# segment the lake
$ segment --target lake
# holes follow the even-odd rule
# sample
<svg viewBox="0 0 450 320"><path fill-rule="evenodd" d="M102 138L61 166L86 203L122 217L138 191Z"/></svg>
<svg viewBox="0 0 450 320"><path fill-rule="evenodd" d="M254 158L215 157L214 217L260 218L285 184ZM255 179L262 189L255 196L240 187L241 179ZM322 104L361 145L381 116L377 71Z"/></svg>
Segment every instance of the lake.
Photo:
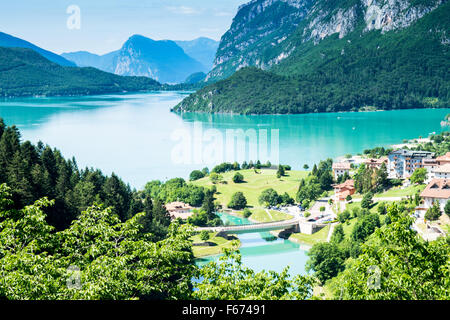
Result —
<svg viewBox="0 0 450 320"><path fill-rule="evenodd" d="M238 237L241 243L240 252L241 252L243 265L252 269L257 272L264 270L271 270L281 273L286 266L289 266L289 275L306 274L305 265L308 259L307 253L309 246L298 244L288 240L276 238L268 232L254 233L239 234ZM247 219L225 213L218 213L222 220L230 225L234 225L251 224L252 222ZM218 261L219 255L197 259L197 265L201 266L213 260Z"/></svg>
<svg viewBox="0 0 450 320"><path fill-rule="evenodd" d="M175 177L188 178L190 171L233 159L250 161L265 156L273 163L289 164L295 169L301 169L305 163L311 165L329 157L334 158L350 153L358 153L367 148L401 143L403 139L411 139L442 131L440 124L450 109L430 109L377 112L315 114L295 115L257 115L249 116L222 114L174 114L169 111L189 93L183 92L154 92L156 93L55 98L31 98L0 101L0 115L8 125L15 125L20 129L23 139L36 143L40 140L53 147L60 149L65 157L75 156L80 168L86 166L100 168L106 175L114 172L135 188L142 188L146 182L155 179L165 180ZM290 274L304 273L307 256L305 247L289 241L280 239L269 241L271 237L268 233L239 235L242 245L241 251L245 265L258 271L262 269L280 271L287 265L291 265ZM233 223L241 223L238 217L223 217ZM246 144L238 144L239 133ZM204 263L218 257L210 257Z"/></svg>
<svg viewBox="0 0 450 320"><path fill-rule="evenodd" d="M286 115L257 115L201 114L187 113L179 115L168 111L189 93L183 92L157 92L153 93L80 97L14 99L0 101L0 115L8 125L15 124L20 130L24 139L34 142L41 141L61 150L65 157L75 156L79 166L99 167L106 175L115 172L133 187L142 188L147 181L155 179L164 180L178 176L186 178L193 169L211 168L216 163L231 160L257 160L258 155L265 163L264 154L274 165L278 162L291 165L295 169L301 169L305 163L311 165L329 157L334 158L350 153L357 153L376 146L385 146L441 131L440 122L449 113L450 109L427 109L375 112ZM227 146L226 132L240 130L248 135L246 144L242 149L236 140L236 146ZM261 134L267 134L267 144L261 139ZM259 140L251 139L253 133ZM259 152L266 147L265 152ZM252 151L257 147L257 152Z"/></svg>

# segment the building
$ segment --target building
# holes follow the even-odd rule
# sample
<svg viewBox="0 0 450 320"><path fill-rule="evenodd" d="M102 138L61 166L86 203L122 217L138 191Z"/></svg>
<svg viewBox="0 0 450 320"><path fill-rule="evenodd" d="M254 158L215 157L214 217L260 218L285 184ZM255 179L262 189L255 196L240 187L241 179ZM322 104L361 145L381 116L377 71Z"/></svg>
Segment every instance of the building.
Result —
<svg viewBox="0 0 450 320"><path fill-rule="evenodd" d="M450 198L450 179L433 179L427 186L423 192L420 195L424 201L423 207L426 209L431 208L436 200L440 206L442 212L446 204Z"/></svg>
<svg viewBox="0 0 450 320"><path fill-rule="evenodd" d="M435 153L423 151L416 151L403 149L399 149L390 153L388 156L388 177L392 179L405 179L411 176L416 169L423 168L423 163L424 159L433 159Z"/></svg>
<svg viewBox="0 0 450 320"><path fill-rule="evenodd" d="M387 157L383 157L378 159L374 158L369 158L364 160L364 164L368 167L369 167L373 169L380 169L383 163L386 164L386 168L388 163L388 159Z"/></svg>
<svg viewBox="0 0 450 320"><path fill-rule="evenodd" d="M445 155L437 157L436 160L439 164L439 165L450 164L450 152L447 152Z"/></svg>
<svg viewBox="0 0 450 320"><path fill-rule="evenodd" d="M439 166L434 169L433 168L432 174L433 178L440 179L449 179L450 181L450 163L446 163L446 164Z"/></svg>
<svg viewBox="0 0 450 320"><path fill-rule="evenodd" d="M333 185L335 194L335 201L345 201L348 195L353 195L356 191L354 184L354 180L348 180L343 183L335 185Z"/></svg>
<svg viewBox="0 0 450 320"><path fill-rule="evenodd" d="M351 165L349 162L336 162L338 163L333 163L332 168L335 180L336 179L346 173L350 175Z"/></svg>
<svg viewBox="0 0 450 320"><path fill-rule="evenodd" d="M438 166L439 168L439 163L436 159L432 159L424 158L422 162L423 168L425 168L427 171L427 178L425 182L428 183L433 179L435 174L434 171Z"/></svg>
<svg viewBox="0 0 450 320"><path fill-rule="evenodd" d="M188 218L193 215L192 211L193 207L185 203L176 201L178 202L172 202L165 205L166 209L168 212L172 220L179 218L183 219L184 220Z"/></svg>

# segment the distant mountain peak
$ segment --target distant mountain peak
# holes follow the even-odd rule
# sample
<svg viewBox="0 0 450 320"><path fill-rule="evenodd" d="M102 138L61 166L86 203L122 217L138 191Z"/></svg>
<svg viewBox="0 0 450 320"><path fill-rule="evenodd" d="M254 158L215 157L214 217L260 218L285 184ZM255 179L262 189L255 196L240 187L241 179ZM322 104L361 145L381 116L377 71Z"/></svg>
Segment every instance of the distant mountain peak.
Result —
<svg viewBox="0 0 450 320"><path fill-rule="evenodd" d="M13 47L31 49L47 59L62 66L69 66L73 67L77 65L70 61L59 55L41 48L27 41L13 36L2 32L0 32L0 47L15 48Z"/></svg>

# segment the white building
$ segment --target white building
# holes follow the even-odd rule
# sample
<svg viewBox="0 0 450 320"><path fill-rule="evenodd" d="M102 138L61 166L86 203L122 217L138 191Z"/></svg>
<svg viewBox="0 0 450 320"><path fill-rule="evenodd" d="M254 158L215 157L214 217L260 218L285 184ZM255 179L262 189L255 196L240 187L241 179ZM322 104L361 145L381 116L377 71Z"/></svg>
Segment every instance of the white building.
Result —
<svg viewBox="0 0 450 320"><path fill-rule="evenodd" d="M450 163L448 163L441 166L439 166L434 169L433 170L433 175L432 173L433 178L442 179L450 179Z"/></svg>
<svg viewBox="0 0 450 320"><path fill-rule="evenodd" d="M336 179L341 176L345 174L346 172L350 175L351 165L349 162L339 162L337 163L333 163L332 167L334 175L335 180Z"/></svg>

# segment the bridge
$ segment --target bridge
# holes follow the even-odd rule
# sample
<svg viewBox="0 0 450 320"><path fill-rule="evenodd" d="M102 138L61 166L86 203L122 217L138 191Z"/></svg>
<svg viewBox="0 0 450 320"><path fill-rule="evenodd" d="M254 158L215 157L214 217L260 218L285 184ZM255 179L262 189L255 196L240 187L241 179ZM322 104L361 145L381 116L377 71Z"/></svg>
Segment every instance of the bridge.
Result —
<svg viewBox="0 0 450 320"><path fill-rule="evenodd" d="M299 232L308 234L312 234L316 228L320 228L326 225L312 222L307 222L302 219L296 217L288 220L263 223L258 223L242 225L227 226L213 227L202 227L196 228L196 231L202 231L215 232L223 234L235 234L252 233L265 232L269 231L290 229L292 228L294 232Z"/></svg>

